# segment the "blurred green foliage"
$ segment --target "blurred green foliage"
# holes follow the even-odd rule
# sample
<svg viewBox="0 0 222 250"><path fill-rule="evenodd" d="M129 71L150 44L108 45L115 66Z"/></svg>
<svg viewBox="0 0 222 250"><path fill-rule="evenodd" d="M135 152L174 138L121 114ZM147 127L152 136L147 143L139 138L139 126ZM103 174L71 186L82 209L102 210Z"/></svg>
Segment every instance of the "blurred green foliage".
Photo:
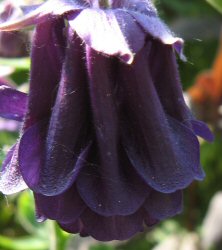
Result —
<svg viewBox="0 0 222 250"><path fill-rule="evenodd" d="M205 0L208 2L213 6L219 11L222 13L222 1L220 0Z"/></svg>
<svg viewBox="0 0 222 250"><path fill-rule="evenodd" d="M179 17L183 17L187 18L195 16L195 17L208 16L213 16L217 14L215 10L212 8L203 0L194 0L196 1L190 0L179 0L181 1L175 0L155 0L156 5L162 18L168 21L172 20L175 18Z"/></svg>

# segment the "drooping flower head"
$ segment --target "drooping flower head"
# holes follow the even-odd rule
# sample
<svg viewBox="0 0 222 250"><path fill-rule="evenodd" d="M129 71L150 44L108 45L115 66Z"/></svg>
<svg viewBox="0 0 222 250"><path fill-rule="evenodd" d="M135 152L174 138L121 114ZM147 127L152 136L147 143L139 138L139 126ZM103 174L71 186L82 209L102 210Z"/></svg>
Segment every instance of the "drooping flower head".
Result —
<svg viewBox="0 0 222 250"><path fill-rule="evenodd" d="M165 218L179 213L182 208L182 190L194 180L202 180L204 176L199 160L199 145L196 134L212 141L212 136L205 124L194 119L184 102L176 62L175 51L183 58L182 49L183 41L172 34L158 17L157 12L150 0L115 0L111 1L57 0L49 0L41 5L25 8L26 15L20 20L1 25L0 30L9 30L20 29L30 25L36 25L32 46L31 59L30 90L28 96L14 90L0 91L0 101L3 96L7 102L8 117L20 119L24 123L20 138L8 154L2 168L0 179L0 190L5 194L17 192L28 186L34 193L38 219L55 219L65 231L84 235L90 235L99 240L127 239L136 233L143 230L145 224L150 226Z"/></svg>

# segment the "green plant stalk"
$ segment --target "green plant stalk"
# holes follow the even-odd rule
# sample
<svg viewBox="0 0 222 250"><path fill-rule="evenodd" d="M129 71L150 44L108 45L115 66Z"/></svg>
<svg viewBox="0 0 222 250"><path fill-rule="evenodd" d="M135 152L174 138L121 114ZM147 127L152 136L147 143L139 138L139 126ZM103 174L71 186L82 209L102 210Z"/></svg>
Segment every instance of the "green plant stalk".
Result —
<svg viewBox="0 0 222 250"><path fill-rule="evenodd" d="M48 221L49 235L49 250L64 250L68 240L70 236L69 234L62 231L56 223L55 221Z"/></svg>

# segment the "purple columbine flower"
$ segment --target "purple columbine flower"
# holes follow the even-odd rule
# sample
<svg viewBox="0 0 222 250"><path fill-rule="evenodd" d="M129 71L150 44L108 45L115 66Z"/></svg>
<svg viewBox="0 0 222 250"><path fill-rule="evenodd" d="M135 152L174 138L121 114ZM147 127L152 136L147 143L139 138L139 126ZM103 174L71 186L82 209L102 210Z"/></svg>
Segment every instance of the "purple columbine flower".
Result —
<svg viewBox="0 0 222 250"><path fill-rule="evenodd" d="M92 236L102 241L127 239L143 229L144 225L150 226L165 218L178 214L182 208L182 190L194 180L201 180L205 177L199 161L199 143L197 137L199 135L210 141L214 138L203 122L195 120L184 102L176 63L175 50L182 57L182 49L183 41L179 38L174 37L158 17L155 9L150 0L117 0L109 1L87 0L49 0L41 5L25 9L26 15L20 20L0 25L0 30L13 30L36 24L32 45L31 60L30 91L28 96L15 90L6 88L0 92L0 113L9 118L23 121L23 127L20 138L8 154L2 168L0 179L0 189L5 195L22 190L27 186L34 192L37 214L40 219L48 218L57 221L63 229L69 232Z"/></svg>

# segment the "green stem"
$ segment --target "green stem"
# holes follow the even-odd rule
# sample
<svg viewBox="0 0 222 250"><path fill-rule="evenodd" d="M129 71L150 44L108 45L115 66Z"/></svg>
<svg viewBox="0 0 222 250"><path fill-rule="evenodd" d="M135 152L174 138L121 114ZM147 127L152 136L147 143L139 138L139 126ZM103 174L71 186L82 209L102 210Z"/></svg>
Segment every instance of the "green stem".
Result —
<svg viewBox="0 0 222 250"><path fill-rule="evenodd" d="M49 250L60 250L57 247L57 238L55 226L55 222L50 220L48 221L49 231Z"/></svg>

